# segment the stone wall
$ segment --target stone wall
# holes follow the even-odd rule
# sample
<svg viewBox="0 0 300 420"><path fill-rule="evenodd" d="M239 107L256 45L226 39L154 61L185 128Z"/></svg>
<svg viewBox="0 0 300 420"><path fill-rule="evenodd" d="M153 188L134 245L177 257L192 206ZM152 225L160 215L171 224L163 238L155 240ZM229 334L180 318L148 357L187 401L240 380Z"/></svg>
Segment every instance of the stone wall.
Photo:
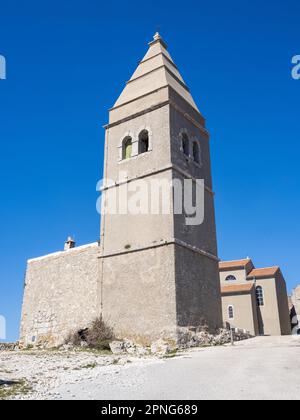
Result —
<svg viewBox="0 0 300 420"><path fill-rule="evenodd" d="M26 275L20 338L23 345L30 345L43 344L49 346L55 346L61 344L70 331L74 331L87 326L93 319L99 315L99 259L99 244L95 243L31 260L28 263Z"/></svg>
<svg viewBox="0 0 300 420"><path fill-rule="evenodd" d="M291 300L295 310L296 316L298 320L298 324L297 328L294 329L293 333L297 333L300 328L300 285L298 285L293 291L292 293Z"/></svg>
<svg viewBox="0 0 300 420"><path fill-rule="evenodd" d="M253 288L251 292L245 293L237 293L225 295L222 296L222 302L223 318L224 322L231 326L231 328L238 328L247 330L253 336L259 335L259 327L257 305L256 300L255 289ZM234 314L234 318L230 320L228 310L229 306L233 306Z"/></svg>
<svg viewBox="0 0 300 420"><path fill-rule="evenodd" d="M222 317L221 300L220 285L218 269L218 261L204 255L199 254L196 250L192 250L176 244L175 249L175 271L176 293L176 305L177 323L179 327L199 326L204 324L209 326L209 328L212 332L222 326Z"/></svg>
<svg viewBox="0 0 300 420"><path fill-rule="evenodd" d="M154 244L148 249L130 250L121 254L101 256L100 247L97 243L46 256L28 261L26 276L20 340L21 346L36 345L52 347L62 344L69 333L84 329L98 316L102 314L105 320L113 329L117 337L121 339L127 338L141 344L150 344L157 339L166 339L176 342L178 337L178 327L200 326L207 323L213 329L220 327L222 321L217 261L173 243Z"/></svg>
<svg viewBox="0 0 300 420"><path fill-rule="evenodd" d="M142 344L148 344L160 338L168 338L176 340L176 303L174 273L174 245L170 244L137 251L133 251L123 254L100 259L103 265L103 279L101 304L104 318L113 328L119 339L127 338Z"/></svg>
<svg viewBox="0 0 300 420"><path fill-rule="evenodd" d="M14 351L19 349L19 343L17 342L15 343L0 343L0 352L3 351Z"/></svg>
<svg viewBox="0 0 300 420"><path fill-rule="evenodd" d="M289 310L287 290L286 283L284 278L281 273L282 272L280 272L276 274L276 286L278 306L279 319L280 321L281 335L291 335L291 327L289 314Z"/></svg>

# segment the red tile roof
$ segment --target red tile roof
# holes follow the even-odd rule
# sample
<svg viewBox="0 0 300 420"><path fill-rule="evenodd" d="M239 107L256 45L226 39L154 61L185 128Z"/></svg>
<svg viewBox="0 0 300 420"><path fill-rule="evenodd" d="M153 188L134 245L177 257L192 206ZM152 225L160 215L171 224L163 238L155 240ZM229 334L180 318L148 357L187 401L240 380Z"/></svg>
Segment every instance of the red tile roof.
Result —
<svg viewBox="0 0 300 420"><path fill-rule="evenodd" d="M250 278L271 277L275 276L280 269L277 265L276 267L271 267L258 269L254 269L249 273L247 277Z"/></svg>
<svg viewBox="0 0 300 420"><path fill-rule="evenodd" d="M225 261L221 261L219 264L219 268L222 269L241 268L245 267L247 264L252 263L251 259L240 259L242 260Z"/></svg>
<svg viewBox="0 0 300 420"><path fill-rule="evenodd" d="M221 293L224 294L244 293L248 293L251 292L254 286L254 284L252 283L250 284L243 284L237 285L225 286L221 287Z"/></svg>

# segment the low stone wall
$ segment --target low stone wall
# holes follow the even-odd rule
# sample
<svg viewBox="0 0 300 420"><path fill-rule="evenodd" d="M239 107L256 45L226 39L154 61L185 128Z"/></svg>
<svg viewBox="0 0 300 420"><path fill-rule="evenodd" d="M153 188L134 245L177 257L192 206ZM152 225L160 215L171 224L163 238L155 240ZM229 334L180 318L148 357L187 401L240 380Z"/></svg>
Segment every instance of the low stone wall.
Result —
<svg viewBox="0 0 300 420"><path fill-rule="evenodd" d="M14 351L19 349L19 344L18 342L16 343L0 343L0 351Z"/></svg>
<svg viewBox="0 0 300 420"><path fill-rule="evenodd" d="M26 276L21 327L21 343L23 347L31 346L54 347L61 344L69 333L84 328L99 315L99 282L100 276L98 255L99 251L98 243L87 245L28 261Z"/></svg>
<svg viewBox="0 0 300 420"><path fill-rule="evenodd" d="M189 348L194 347L213 346L224 345L231 342L231 331L227 329L222 329L218 330L215 334L211 334L206 331L193 331L186 329L181 329L178 333L178 344L179 348ZM233 337L234 341L240 341L252 338L251 334L245 331L234 329L233 332Z"/></svg>
<svg viewBox="0 0 300 420"><path fill-rule="evenodd" d="M158 340L152 343L150 347L146 348L130 340L114 341L110 344L111 351L115 354L121 354L126 353L130 354L143 355L151 354L164 355L181 350L198 347L205 347L225 345L231 343L232 334L230 330L226 329L220 329L214 335L206 331L195 331L185 328L181 328L178 332L178 340L177 344L163 339ZM233 338L235 342L249 339L253 337L247 332L237 329L233 331Z"/></svg>

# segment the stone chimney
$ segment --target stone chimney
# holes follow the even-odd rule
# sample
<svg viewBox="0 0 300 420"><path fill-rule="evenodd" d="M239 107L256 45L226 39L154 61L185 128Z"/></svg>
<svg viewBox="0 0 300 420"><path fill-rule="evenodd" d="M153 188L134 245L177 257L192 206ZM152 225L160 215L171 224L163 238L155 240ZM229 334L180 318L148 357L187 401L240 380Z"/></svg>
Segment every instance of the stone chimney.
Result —
<svg viewBox="0 0 300 420"><path fill-rule="evenodd" d="M76 243L72 237L70 235L65 243L64 248L65 251L75 248Z"/></svg>

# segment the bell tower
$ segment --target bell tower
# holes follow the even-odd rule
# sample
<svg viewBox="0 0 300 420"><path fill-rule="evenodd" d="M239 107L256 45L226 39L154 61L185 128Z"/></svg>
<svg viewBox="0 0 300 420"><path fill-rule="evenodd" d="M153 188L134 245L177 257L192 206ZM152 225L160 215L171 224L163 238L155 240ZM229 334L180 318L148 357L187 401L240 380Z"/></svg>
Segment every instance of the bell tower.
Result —
<svg viewBox="0 0 300 420"><path fill-rule="evenodd" d="M214 196L211 177L209 134L205 127L205 121L178 69L168 51L166 43L157 32L149 46L148 51L109 113L109 122L106 127L104 177L102 199L108 209L101 217L101 254L100 259L101 281L99 294L102 315L110 321L117 334L146 342L162 337L176 339L178 328L196 326L205 323L212 329L222 326L222 318L214 207ZM172 185L175 181L183 186L186 179L194 182L204 179L204 221L199 224L188 224L186 214L175 211L174 190L170 190L171 200L167 200L167 185ZM124 203L129 204L130 209L124 207Z"/></svg>

